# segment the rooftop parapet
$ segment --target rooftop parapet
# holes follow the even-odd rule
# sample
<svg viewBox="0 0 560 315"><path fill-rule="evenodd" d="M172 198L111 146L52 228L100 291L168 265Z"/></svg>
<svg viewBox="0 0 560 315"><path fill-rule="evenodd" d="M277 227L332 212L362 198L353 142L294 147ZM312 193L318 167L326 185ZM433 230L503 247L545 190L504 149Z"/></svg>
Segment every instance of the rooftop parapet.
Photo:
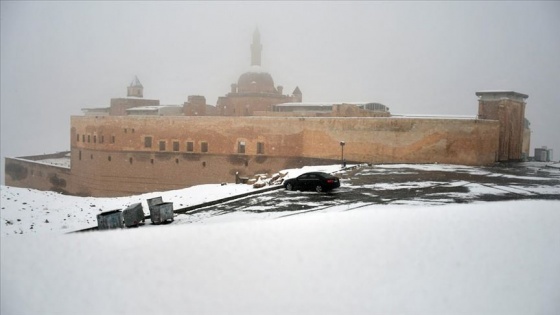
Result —
<svg viewBox="0 0 560 315"><path fill-rule="evenodd" d="M525 99L529 98L528 97L528 95L520 93L514 91L500 90L496 90L492 91L480 91L475 93L479 98L479 100L484 100L482 101L491 100L510 99L521 102L525 102Z"/></svg>

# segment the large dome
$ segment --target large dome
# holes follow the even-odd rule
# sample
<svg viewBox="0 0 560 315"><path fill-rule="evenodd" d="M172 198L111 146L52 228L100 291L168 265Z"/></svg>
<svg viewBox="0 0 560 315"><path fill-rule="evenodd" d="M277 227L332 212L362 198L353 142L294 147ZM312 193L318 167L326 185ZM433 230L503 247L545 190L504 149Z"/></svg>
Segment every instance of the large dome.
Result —
<svg viewBox="0 0 560 315"><path fill-rule="evenodd" d="M263 69L262 67L253 65L248 72L243 73L238 80L238 93L276 93L276 89L274 86L274 82L270 74Z"/></svg>

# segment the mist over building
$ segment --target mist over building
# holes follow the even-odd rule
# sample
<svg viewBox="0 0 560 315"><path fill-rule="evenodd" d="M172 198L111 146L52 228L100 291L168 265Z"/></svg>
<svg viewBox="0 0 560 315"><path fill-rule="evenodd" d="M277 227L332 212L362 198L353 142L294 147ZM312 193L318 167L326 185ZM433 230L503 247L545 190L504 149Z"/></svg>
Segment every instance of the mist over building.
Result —
<svg viewBox="0 0 560 315"><path fill-rule="evenodd" d="M189 95L183 104L162 105L158 99L144 99L144 87L137 76L127 86L126 97L111 99L108 107L83 108L84 116L71 116L70 152L5 159L5 179L6 185L56 191L68 194L87 196L117 196L180 188L193 185L234 181L236 175L250 176L313 164L354 163L440 163L470 165L487 165L497 162L520 161L529 156L530 134L525 117L526 95L513 91L478 91L478 116L422 116L392 115L389 106L375 101L357 102L353 100L326 102L305 102L299 86L286 95L282 85L276 85L271 74L261 65L263 47L258 29L252 35L249 69L228 87L216 87L228 91L213 104L208 104L204 95Z"/></svg>

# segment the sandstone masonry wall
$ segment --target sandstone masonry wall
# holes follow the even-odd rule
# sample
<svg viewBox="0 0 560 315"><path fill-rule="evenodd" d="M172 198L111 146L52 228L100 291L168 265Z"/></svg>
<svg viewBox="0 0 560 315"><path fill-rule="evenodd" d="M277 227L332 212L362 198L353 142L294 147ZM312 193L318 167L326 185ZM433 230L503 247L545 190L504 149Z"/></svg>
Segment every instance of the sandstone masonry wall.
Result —
<svg viewBox="0 0 560 315"><path fill-rule="evenodd" d="M496 160L498 144L499 125L497 121L456 119L380 118L255 117L116 116L76 116L71 118L71 170L18 159L7 159L7 185L65 192L71 194L89 196L120 196L160 190L176 189L199 184L234 182L236 171L241 177L262 173L271 174L283 169L312 165L340 163L341 157L340 141L345 141L344 158L347 162L378 163L441 163L475 165L491 164Z"/></svg>
<svg viewBox="0 0 560 315"><path fill-rule="evenodd" d="M5 184L8 186L37 189L47 191L53 191L66 194L76 194L78 190L74 183L74 175L69 168L44 164L37 161L29 160L21 158L5 158Z"/></svg>
<svg viewBox="0 0 560 315"><path fill-rule="evenodd" d="M495 162L498 139L498 122L485 120L394 118L235 117L89 117L72 117L72 174L81 174L75 178L75 186L83 190L78 193L92 195L125 194L177 188L206 183L232 182L237 171L242 176L250 176L257 173L273 173L285 168L299 167L307 164L338 163L341 158L340 141L345 141L344 158L350 162L383 163L444 163L474 165L489 164ZM239 151L242 144L245 152Z"/></svg>
<svg viewBox="0 0 560 315"><path fill-rule="evenodd" d="M525 127L524 121L525 113L525 103L507 98L502 99L484 100L479 100L479 117L482 119L490 119L500 121L498 155L497 160L502 161L521 160L522 158Z"/></svg>

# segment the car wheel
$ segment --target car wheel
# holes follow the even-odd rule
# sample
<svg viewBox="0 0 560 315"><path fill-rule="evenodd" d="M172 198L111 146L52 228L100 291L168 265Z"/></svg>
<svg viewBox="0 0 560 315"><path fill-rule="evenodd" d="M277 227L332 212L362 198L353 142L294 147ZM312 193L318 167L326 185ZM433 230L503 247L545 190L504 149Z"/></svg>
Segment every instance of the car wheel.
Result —
<svg viewBox="0 0 560 315"><path fill-rule="evenodd" d="M315 189L315 190L319 193L323 192L323 189L321 185L317 185Z"/></svg>
<svg viewBox="0 0 560 315"><path fill-rule="evenodd" d="M293 185L290 183L289 183L286 185L286 189L291 191L295 190L293 188Z"/></svg>

